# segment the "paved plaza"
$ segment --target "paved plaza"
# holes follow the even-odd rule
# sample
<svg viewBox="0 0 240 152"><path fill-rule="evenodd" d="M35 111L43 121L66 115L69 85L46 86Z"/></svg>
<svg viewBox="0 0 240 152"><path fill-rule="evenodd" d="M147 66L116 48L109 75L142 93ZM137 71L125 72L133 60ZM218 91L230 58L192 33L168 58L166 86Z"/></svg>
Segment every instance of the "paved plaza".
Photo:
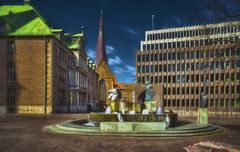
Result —
<svg viewBox="0 0 240 152"><path fill-rule="evenodd" d="M232 146L239 149L240 147L240 118L233 118L229 119L223 118L218 118L210 119L210 123L214 123L222 126L226 128L225 132L221 134L212 136L206 136L178 138L143 137L120 137L98 136L65 135L63 134L53 134L41 131L46 125L64 121L72 119L86 119L88 114L57 114L59 115L47 116L48 117L40 116L22 116L16 115L0 116L0 152L43 152L41 151L48 152L86 152L90 151L105 152L111 152L115 151L124 152L134 152L132 151L143 152L147 151L150 152L165 152L163 151L178 152L185 151L183 147L202 141L212 141L221 143Z"/></svg>

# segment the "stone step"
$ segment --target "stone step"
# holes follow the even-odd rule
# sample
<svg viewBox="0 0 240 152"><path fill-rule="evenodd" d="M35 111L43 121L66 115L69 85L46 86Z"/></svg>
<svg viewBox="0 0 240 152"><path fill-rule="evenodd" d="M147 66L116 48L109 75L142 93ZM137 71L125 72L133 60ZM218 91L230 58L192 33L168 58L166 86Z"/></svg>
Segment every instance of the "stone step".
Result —
<svg viewBox="0 0 240 152"><path fill-rule="evenodd" d="M53 125L46 126L43 131L45 131L53 133L72 134L89 135L94 135L115 136L141 136L168 137L180 137L199 136L216 134L220 133L224 131L224 128L220 127L221 126L214 125L208 124L210 125L204 125L200 126L195 124L188 125L184 127L172 128L168 130L154 131L127 131L115 132L117 131L111 132L107 132L101 131L99 127L89 127L81 125L83 123L87 122L86 120L82 121L81 119L80 124L75 121L70 121L57 124Z"/></svg>

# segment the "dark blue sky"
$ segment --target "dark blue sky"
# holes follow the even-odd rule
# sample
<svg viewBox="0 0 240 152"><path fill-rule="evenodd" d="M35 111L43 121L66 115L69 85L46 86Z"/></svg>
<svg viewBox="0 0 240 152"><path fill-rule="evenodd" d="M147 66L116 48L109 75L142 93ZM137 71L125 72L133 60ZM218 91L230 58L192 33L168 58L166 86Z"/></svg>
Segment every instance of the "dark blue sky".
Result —
<svg viewBox="0 0 240 152"><path fill-rule="evenodd" d="M132 82L135 71L135 53L140 47L140 41L144 39L144 32L151 29L151 17L153 13L155 16L155 25L156 29L161 28L183 26L197 24L202 24L206 22L214 22L215 14L226 16L237 12L239 7L237 0L149 0L145 1L135 0L60 0L31 0L31 3L49 23L53 28L61 28L66 32L75 33L81 31L81 26L85 26L85 31L87 38L87 49L89 56L93 58L95 57L96 43L98 32L99 18L101 8L103 11L105 34L105 38L108 58L111 69L117 76L118 81L123 82ZM0 4L22 4L24 0L0 0ZM220 13L216 10L216 6L221 9ZM208 20L205 21L206 17Z"/></svg>

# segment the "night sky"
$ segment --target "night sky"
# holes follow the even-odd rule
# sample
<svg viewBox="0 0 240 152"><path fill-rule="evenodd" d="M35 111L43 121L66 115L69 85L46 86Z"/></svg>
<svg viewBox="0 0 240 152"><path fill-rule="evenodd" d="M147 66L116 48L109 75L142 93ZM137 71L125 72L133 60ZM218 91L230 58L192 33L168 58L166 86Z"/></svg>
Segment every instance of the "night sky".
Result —
<svg viewBox="0 0 240 152"><path fill-rule="evenodd" d="M240 4L239 0L149 0L145 1L135 0L31 0L31 3L49 23L54 28L59 28L63 29L65 33L76 33L81 31L81 26L84 26L87 39L86 46L88 55L95 61L96 49L96 43L97 39L100 13L101 9L103 10L103 17L104 21L106 46L108 58L108 62L112 70L117 76L118 82L125 82L129 83L135 81L135 52L140 49L140 41L144 39L144 32L151 29L151 16L155 14L155 29L202 24L221 21L224 20L239 20L239 18L230 17L239 14L239 8ZM22 4L24 0L0 0L0 4Z"/></svg>

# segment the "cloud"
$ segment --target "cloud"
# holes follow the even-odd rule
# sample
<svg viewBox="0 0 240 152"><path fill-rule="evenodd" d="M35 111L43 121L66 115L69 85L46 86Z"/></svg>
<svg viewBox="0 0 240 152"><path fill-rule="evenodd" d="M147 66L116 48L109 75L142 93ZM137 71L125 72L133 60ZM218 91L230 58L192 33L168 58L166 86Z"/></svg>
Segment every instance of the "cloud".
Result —
<svg viewBox="0 0 240 152"><path fill-rule="evenodd" d="M87 54L88 58L89 56L90 58L95 60L96 58L96 51L92 49L88 49Z"/></svg>
<svg viewBox="0 0 240 152"><path fill-rule="evenodd" d="M125 69L121 67L116 67L118 66L114 67L114 73L117 74L122 74L126 72L126 69Z"/></svg>
<svg viewBox="0 0 240 152"><path fill-rule="evenodd" d="M140 35L139 32L138 32L135 30L129 27L125 26L124 25L123 30L129 34L133 35L137 36L135 35Z"/></svg>
<svg viewBox="0 0 240 152"><path fill-rule="evenodd" d="M114 58L109 58L108 60L108 64L111 65L118 65L122 63L122 61L119 56L115 56Z"/></svg>
<svg viewBox="0 0 240 152"><path fill-rule="evenodd" d="M111 54L111 53L115 52L115 48L111 45L106 45L106 52L107 54Z"/></svg>
<svg viewBox="0 0 240 152"><path fill-rule="evenodd" d="M126 65L121 67L119 66L114 66L113 69L114 72L117 76L118 82L131 83L133 83L135 81L136 69L134 66Z"/></svg>
<svg viewBox="0 0 240 152"><path fill-rule="evenodd" d="M126 71L133 73L131 74L135 76L136 74L136 68L132 66L127 65L124 67L128 70Z"/></svg>
<svg viewBox="0 0 240 152"><path fill-rule="evenodd" d="M119 74L128 73L135 76L136 72L136 68L132 66L128 65L123 66L125 67L116 67L118 66L114 67L114 73Z"/></svg>

